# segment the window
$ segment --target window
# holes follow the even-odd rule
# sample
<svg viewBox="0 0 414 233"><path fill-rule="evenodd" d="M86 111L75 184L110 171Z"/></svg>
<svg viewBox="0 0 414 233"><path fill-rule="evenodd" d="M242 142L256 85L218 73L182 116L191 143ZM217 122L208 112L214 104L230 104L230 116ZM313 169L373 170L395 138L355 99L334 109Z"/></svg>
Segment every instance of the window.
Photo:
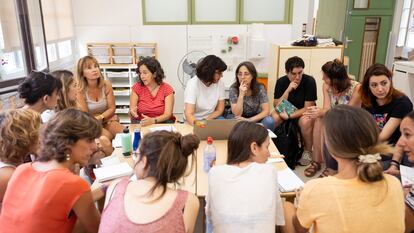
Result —
<svg viewBox="0 0 414 233"><path fill-rule="evenodd" d="M71 40L67 40L58 43L58 49L59 59L65 58L70 56L72 55L72 51Z"/></svg>
<svg viewBox="0 0 414 233"><path fill-rule="evenodd" d="M290 23L293 9L293 0L228 0L224 1L220 0L172 0L168 1L162 0L142 0L143 20L144 24L245 24L254 22L272 24Z"/></svg>
<svg viewBox="0 0 414 233"><path fill-rule="evenodd" d="M22 53L22 46L20 34L19 29L17 9L16 4L15 6L16 1L12 0L0 0L0 23L1 27L0 40L0 81L22 77L26 74Z"/></svg>
<svg viewBox="0 0 414 233"><path fill-rule="evenodd" d="M36 70L43 70L48 68L48 65L46 57L45 38L44 38L42 22L40 4L39 0L27 0L28 11L29 15L30 25L31 32L35 55L35 64Z"/></svg>
<svg viewBox="0 0 414 233"><path fill-rule="evenodd" d="M47 44L47 50L49 62L53 62L58 60L57 56L56 45L57 44L53 43L51 44Z"/></svg>
<svg viewBox="0 0 414 233"><path fill-rule="evenodd" d="M402 10L401 19L398 37L397 46L403 46L407 47L414 48L414 6L413 2L414 0L404 0L403 8Z"/></svg>

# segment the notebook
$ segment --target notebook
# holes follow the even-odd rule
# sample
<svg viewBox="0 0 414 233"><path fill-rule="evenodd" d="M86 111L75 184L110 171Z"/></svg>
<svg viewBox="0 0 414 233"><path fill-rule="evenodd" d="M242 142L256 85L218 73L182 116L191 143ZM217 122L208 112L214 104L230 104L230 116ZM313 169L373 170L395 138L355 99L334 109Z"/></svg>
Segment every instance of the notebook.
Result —
<svg viewBox="0 0 414 233"><path fill-rule="evenodd" d="M115 164L98 168L97 168L93 170L97 180L100 182L103 182L122 177L129 176L133 174L133 170L129 165L128 163L124 162L116 164Z"/></svg>
<svg viewBox="0 0 414 233"><path fill-rule="evenodd" d="M294 105L287 100L283 99L282 99L280 103L275 107L276 112L280 114L280 113L285 112L289 115L293 114L297 109Z"/></svg>
<svg viewBox="0 0 414 233"><path fill-rule="evenodd" d="M231 130L233 127L237 122L236 120L228 119L226 120L205 120L202 124L198 124L196 123L193 128L193 133L201 140L206 140L209 136L213 138L213 140L227 140Z"/></svg>
<svg viewBox="0 0 414 233"><path fill-rule="evenodd" d="M304 186L304 182L289 168L288 167L282 170L278 171L277 170L278 178L279 190L282 192L290 192L294 191L294 190Z"/></svg>
<svg viewBox="0 0 414 233"><path fill-rule="evenodd" d="M400 165L401 181L403 186L407 185L414 184L414 168L408 167L409 166Z"/></svg>

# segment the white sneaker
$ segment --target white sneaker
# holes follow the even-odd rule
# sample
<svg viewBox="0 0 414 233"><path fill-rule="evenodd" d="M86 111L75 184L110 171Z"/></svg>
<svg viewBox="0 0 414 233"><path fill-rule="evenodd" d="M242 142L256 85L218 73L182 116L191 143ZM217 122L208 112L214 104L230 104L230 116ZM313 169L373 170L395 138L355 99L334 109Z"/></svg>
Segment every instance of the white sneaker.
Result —
<svg viewBox="0 0 414 233"><path fill-rule="evenodd" d="M301 166L307 166L311 163L312 159L312 152L305 150L304 150L301 157L298 162Z"/></svg>

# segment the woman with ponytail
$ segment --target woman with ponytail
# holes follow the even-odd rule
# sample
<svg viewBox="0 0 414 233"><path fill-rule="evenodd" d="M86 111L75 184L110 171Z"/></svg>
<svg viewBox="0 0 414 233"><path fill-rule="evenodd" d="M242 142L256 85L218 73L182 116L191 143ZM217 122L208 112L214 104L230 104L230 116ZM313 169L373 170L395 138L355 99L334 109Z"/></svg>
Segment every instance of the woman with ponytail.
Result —
<svg viewBox="0 0 414 233"><path fill-rule="evenodd" d="M199 139L193 134L182 136L178 133L163 131L157 131L145 135L140 144L138 151L139 155L135 168L136 181L131 181L126 178L114 183L108 188L107 197L104 210L102 216L99 232L103 233L118 232L128 233L129 232L155 232L159 233L166 232L178 233L185 232L193 232L198 213L199 205L198 199L195 195L179 189L174 189L166 186L170 183L177 184L180 179L185 175L189 161L189 157L192 156L192 161L195 161L194 152L199 146Z"/></svg>
<svg viewBox="0 0 414 233"><path fill-rule="evenodd" d="M307 232L313 225L313 232L317 233L334 232L338 233L345 232L363 233L390 232L396 233L404 231L404 208L403 193L400 182L391 175L383 174L380 162L382 153L391 153L391 148L378 140L379 130L371 115L366 110L345 105L340 105L328 111L323 119L324 127L324 141L327 150L338 163L338 171L336 175L310 181L306 183L298 199L296 215L292 218L297 232Z"/></svg>

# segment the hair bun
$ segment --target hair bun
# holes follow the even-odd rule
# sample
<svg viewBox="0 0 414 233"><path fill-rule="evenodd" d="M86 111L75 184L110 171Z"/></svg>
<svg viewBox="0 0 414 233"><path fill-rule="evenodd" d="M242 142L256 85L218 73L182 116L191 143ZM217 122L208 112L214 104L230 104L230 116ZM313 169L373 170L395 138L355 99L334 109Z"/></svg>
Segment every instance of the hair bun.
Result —
<svg viewBox="0 0 414 233"><path fill-rule="evenodd" d="M186 157L190 155L196 150L198 149L200 141L198 137L192 134L188 134L190 135L181 136L180 139L180 145L183 155Z"/></svg>
<svg viewBox="0 0 414 233"><path fill-rule="evenodd" d="M29 93L32 91L32 87L31 87L30 83L25 80L24 82L19 85L18 90L18 91L20 98L27 98Z"/></svg>

